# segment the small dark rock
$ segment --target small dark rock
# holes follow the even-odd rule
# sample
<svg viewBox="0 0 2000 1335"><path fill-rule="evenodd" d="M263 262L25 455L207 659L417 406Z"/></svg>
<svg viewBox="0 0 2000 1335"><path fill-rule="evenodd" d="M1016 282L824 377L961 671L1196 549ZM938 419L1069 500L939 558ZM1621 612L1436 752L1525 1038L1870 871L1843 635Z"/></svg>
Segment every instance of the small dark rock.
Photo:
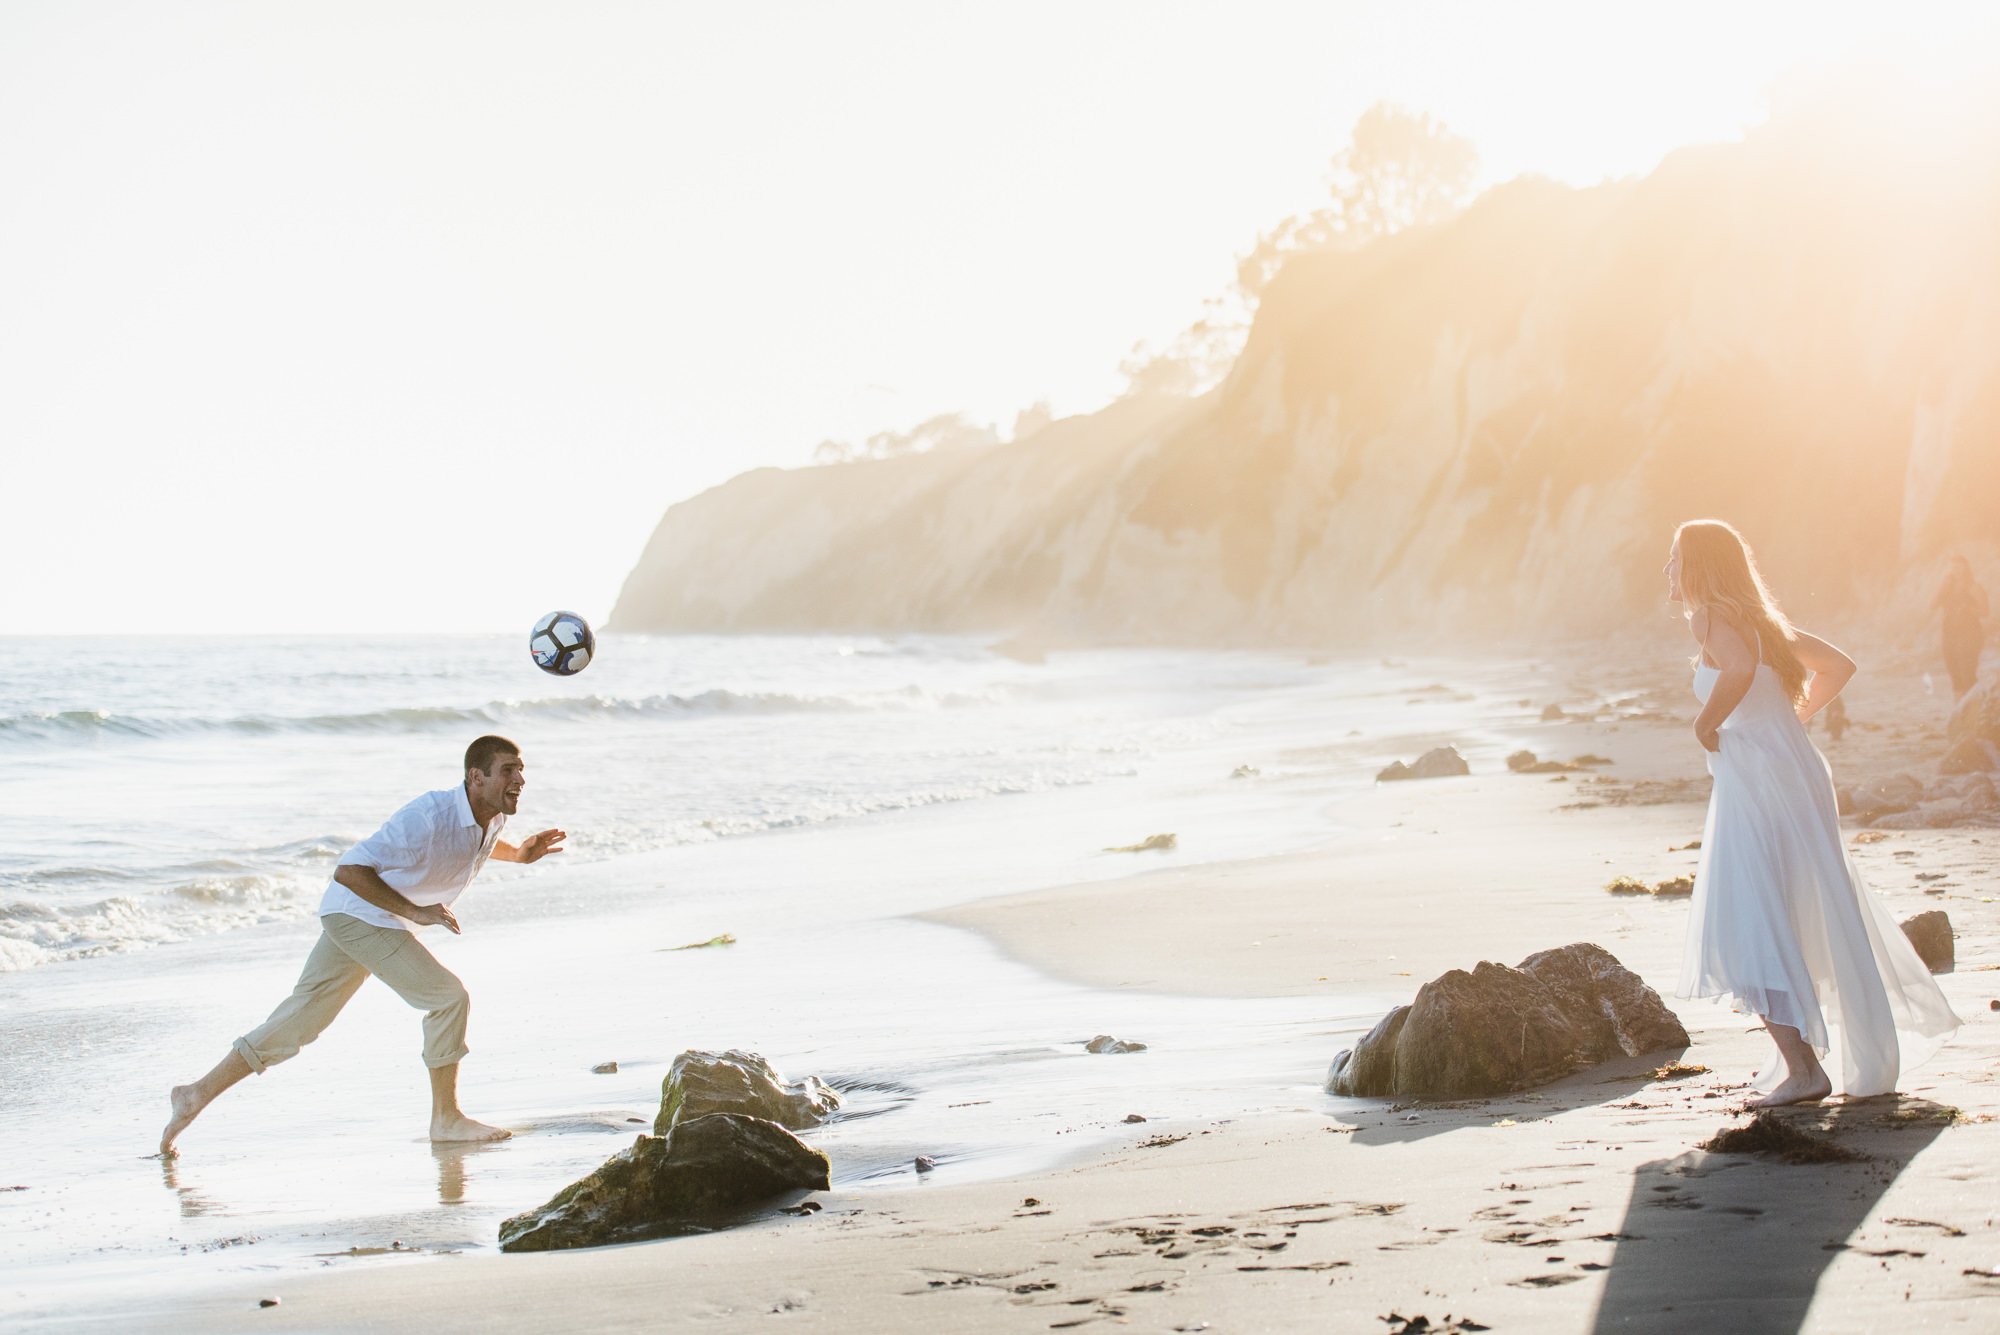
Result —
<svg viewBox="0 0 2000 1335"><path fill-rule="evenodd" d="M1146 1117L1137 1113L1130 1113L1122 1120L1126 1124L1140 1124L1149 1121Z"/></svg>
<svg viewBox="0 0 2000 1335"><path fill-rule="evenodd" d="M1534 774L1552 774L1572 772L1580 768L1578 765L1551 760L1540 760L1531 750L1521 750L1508 755L1506 763L1511 772Z"/></svg>
<svg viewBox="0 0 2000 1335"><path fill-rule="evenodd" d="M937 1164L935 1159L929 1156L917 1156L914 1161L914 1170L920 1174L927 1174L935 1170Z"/></svg>
<svg viewBox="0 0 2000 1335"><path fill-rule="evenodd" d="M715 1219L793 1190L828 1190L829 1160L773 1121L725 1113L681 1121L667 1137L640 1135L632 1146L609 1159L596 1171L567 1187L541 1207L505 1220L499 1229L502 1252L539 1251L603 1245L663 1236L686 1226Z"/></svg>
<svg viewBox="0 0 2000 1335"><path fill-rule="evenodd" d="M1947 913L1942 910L1934 910L1918 914L1904 921L1900 926L1915 948L1919 957L1932 973L1952 972L1955 967L1955 949L1953 932Z"/></svg>
<svg viewBox="0 0 2000 1335"><path fill-rule="evenodd" d="M260 1299L259 1304L259 1308L269 1308L281 1305L282 1300L278 1297L268 1297Z"/></svg>
<svg viewBox="0 0 2000 1335"><path fill-rule="evenodd" d="M1085 1045L1086 1050L1093 1054L1113 1054L1137 1052L1147 1050L1147 1045L1143 1042L1123 1040L1107 1034L1099 1034L1090 1039Z"/></svg>
<svg viewBox="0 0 2000 1335"><path fill-rule="evenodd" d="M619 1068L617 1061L606 1061L592 1067L592 1073L599 1074L614 1074L618 1072Z"/></svg>
<svg viewBox="0 0 2000 1335"><path fill-rule="evenodd" d="M842 1103L839 1095L813 1075L787 1084L762 1056L739 1050L718 1052L691 1050L677 1056L663 1082L661 1107L654 1124L655 1135L668 1135L679 1121L689 1121L715 1113L732 1113L771 1121L795 1131L823 1123Z"/></svg>

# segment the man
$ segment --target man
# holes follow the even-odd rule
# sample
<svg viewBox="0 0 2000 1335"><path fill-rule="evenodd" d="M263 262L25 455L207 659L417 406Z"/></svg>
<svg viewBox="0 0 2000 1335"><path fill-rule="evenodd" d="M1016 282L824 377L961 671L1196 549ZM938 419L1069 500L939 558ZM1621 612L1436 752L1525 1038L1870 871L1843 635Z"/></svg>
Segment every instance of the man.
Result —
<svg viewBox="0 0 2000 1335"><path fill-rule="evenodd" d="M450 907L488 858L529 864L561 849L565 831L547 829L514 846L498 837L525 784L520 748L509 739L490 735L477 738L465 751L463 785L427 793L410 802L344 855L320 903L322 932L290 997L280 1004L263 1025L235 1041L230 1053L199 1081L171 1090L171 1117L161 1137L161 1155L173 1158L177 1138L210 1102L245 1077L291 1057L320 1034L372 973L412 1006L425 1012L423 1058L430 1072L432 1103L430 1137L437 1143L505 1140L512 1132L468 1118L457 1104L457 1072L463 1056L469 1002L464 985L415 938L417 928L441 923L456 935L461 930Z"/></svg>

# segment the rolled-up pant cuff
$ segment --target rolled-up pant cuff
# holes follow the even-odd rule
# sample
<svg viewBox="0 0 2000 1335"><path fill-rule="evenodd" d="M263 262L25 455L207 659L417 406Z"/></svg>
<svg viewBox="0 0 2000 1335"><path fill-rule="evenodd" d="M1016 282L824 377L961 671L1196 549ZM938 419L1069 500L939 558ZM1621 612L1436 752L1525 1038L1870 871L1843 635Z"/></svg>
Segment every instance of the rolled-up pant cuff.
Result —
<svg viewBox="0 0 2000 1335"><path fill-rule="evenodd" d="M253 1073L261 1075L268 1069L268 1064L250 1043L247 1037L238 1037L232 1044L233 1049L245 1062Z"/></svg>
<svg viewBox="0 0 2000 1335"><path fill-rule="evenodd" d="M435 1069L458 1064L469 1052L469 1048L462 1045L449 1052L435 1055L425 1053L424 1062L428 1068Z"/></svg>

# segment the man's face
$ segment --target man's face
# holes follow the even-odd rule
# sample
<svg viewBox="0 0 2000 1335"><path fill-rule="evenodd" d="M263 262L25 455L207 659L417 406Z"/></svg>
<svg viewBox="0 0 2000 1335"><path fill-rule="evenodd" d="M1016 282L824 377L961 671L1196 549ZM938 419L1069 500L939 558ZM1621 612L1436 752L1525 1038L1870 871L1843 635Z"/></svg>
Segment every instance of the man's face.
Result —
<svg viewBox="0 0 2000 1335"><path fill-rule="evenodd" d="M495 758L489 771L483 772L475 768L468 768L466 775L468 794L476 804L495 807L504 814L515 815L520 793L524 786L524 763L520 756L503 753Z"/></svg>

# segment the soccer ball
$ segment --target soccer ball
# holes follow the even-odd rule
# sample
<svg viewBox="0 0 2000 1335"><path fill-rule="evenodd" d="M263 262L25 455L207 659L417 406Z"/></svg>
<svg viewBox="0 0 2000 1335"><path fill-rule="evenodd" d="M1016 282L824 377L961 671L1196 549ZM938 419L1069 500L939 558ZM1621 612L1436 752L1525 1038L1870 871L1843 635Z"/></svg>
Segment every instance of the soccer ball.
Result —
<svg viewBox="0 0 2000 1335"><path fill-rule="evenodd" d="M535 625L531 634L530 649L535 664L545 672L562 676L572 675L584 669L590 662L595 648L594 634L582 617L570 612L557 610L542 617Z"/></svg>

